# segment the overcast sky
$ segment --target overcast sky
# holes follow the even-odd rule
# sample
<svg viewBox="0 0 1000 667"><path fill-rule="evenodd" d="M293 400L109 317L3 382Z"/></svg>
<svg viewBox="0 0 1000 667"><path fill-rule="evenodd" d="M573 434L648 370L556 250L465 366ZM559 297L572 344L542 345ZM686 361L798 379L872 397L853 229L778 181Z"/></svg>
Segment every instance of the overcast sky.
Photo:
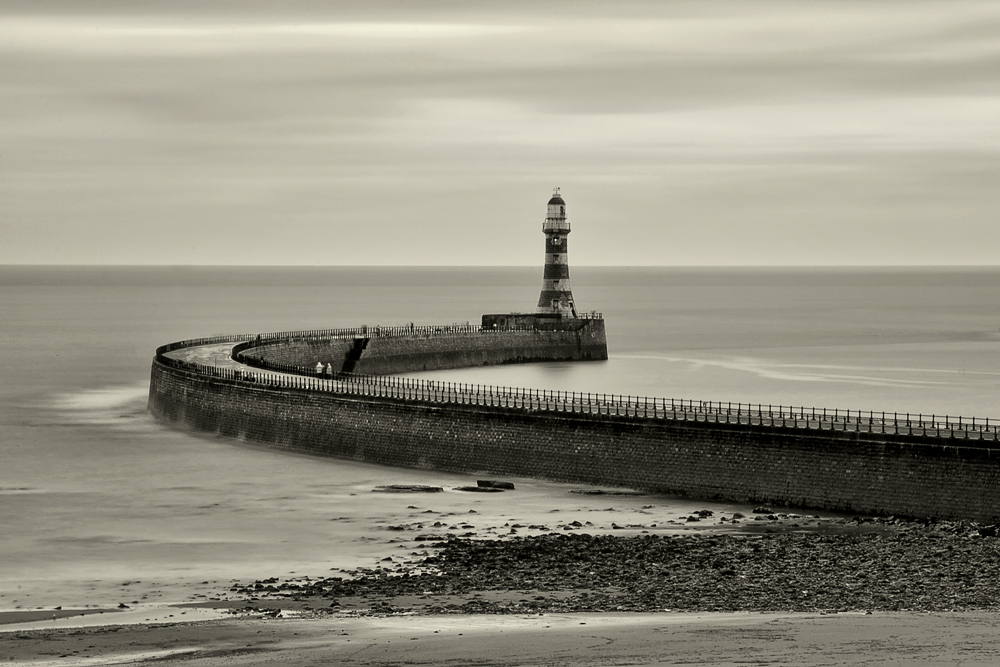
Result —
<svg viewBox="0 0 1000 667"><path fill-rule="evenodd" d="M1000 2L984 2L535 2L58 2L7 0L0 4L0 263L411 265L536 265L542 262L544 208L553 186L561 186L571 223L570 262L577 265L750 265L999 264L1000 256Z"/></svg>

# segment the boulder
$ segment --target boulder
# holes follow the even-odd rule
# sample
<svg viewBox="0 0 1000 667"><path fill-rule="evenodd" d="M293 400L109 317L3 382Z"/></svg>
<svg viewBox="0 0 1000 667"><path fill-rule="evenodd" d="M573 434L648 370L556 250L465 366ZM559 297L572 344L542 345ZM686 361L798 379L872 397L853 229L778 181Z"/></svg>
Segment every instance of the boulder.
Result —
<svg viewBox="0 0 1000 667"><path fill-rule="evenodd" d="M507 490L515 490L513 482L489 480L477 480L477 486L479 487L500 489Z"/></svg>
<svg viewBox="0 0 1000 667"><path fill-rule="evenodd" d="M422 485L385 485L375 487L372 492L397 493L410 493L433 492L444 492L442 487Z"/></svg>

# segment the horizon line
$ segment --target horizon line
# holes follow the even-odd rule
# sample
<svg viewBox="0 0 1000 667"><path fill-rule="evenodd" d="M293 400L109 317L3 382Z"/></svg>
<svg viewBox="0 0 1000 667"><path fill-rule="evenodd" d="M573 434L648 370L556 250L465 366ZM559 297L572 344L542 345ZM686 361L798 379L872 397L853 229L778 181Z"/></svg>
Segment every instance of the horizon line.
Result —
<svg viewBox="0 0 1000 667"><path fill-rule="evenodd" d="M540 264L338 264L331 265L325 264L156 264L150 263L138 264L80 263L73 264L51 263L0 263L0 268L211 268L296 269L378 268L383 269L436 269L457 268L480 269L509 268L541 268ZM973 269L1000 269L999 264L716 264L662 264L658 265L636 264L574 264L570 268L696 269Z"/></svg>

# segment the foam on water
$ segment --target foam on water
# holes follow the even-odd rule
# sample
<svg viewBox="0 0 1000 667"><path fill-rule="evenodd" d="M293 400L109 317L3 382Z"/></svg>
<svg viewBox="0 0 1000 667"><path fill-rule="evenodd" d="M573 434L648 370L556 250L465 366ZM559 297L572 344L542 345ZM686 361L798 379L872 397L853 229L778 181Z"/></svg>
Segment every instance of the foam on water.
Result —
<svg viewBox="0 0 1000 667"><path fill-rule="evenodd" d="M116 386L93 389L83 389L70 393L58 393L51 397L48 403L59 418L72 423L112 426L126 428L131 427L129 420L144 414L149 391L148 381L124 386Z"/></svg>
<svg viewBox="0 0 1000 667"><path fill-rule="evenodd" d="M749 373L762 378L792 382L834 382L872 386L897 387L919 385L941 385L945 382L927 379L919 380L910 380L875 376L825 372L830 370L851 371L874 371L920 373L951 372L922 369L882 368L866 368L855 366L824 364L799 364L777 363L757 358L712 359L707 358L673 357L653 355L625 355L631 358L690 364L696 372L702 367L712 366L722 369Z"/></svg>

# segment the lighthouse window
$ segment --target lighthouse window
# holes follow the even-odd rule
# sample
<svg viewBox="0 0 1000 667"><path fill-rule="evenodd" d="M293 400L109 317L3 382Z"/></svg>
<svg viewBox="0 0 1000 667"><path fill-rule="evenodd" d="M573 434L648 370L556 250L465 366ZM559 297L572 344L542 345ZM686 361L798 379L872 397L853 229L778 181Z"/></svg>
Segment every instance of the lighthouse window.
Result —
<svg viewBox="0 0 1000 667"><path fill-rule="evenodd" d="M561 239L557 238L554 238L552 241L553 245L558 245L561 243Z"/></svg>

